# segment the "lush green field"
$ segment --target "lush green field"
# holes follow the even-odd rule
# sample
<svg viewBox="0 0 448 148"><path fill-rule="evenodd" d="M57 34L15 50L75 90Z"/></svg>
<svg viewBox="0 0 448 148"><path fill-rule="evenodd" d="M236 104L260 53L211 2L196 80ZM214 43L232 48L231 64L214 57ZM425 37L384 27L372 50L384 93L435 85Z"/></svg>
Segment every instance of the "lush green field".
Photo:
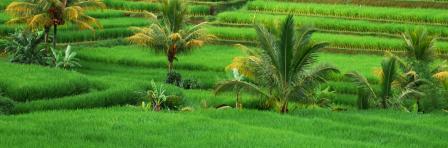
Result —
<svg viewBox="0 0 448 148"><path fill-rule="evenodd" d="M194 84L194 89L166 83L168 70L167 55L152 48L134 45L125 38L134 34L129 27L142 27L151 25L157 20L141 17L141 11L154 12L158 18L162 17L161 3L151 0L102 0L108 8L96 10L85 10L87 14L97 19L101 25L92 30L82 29L70 23L59 26L56 48L65 48L67 44L71 45L81 66L73 69L55 68L47 58L49 65L38 65L11 63L12 52L4 53L2 43L19 28L26 29L26 24L6 24L13 17L4 11L0 11L0 147L289 147L448 147L448 99L437 98L442 107L430 111L406 110L419 103L413 99L400 100L403 108L382 109L379 104L380 98L370 98L370 109L363 110L359 107L362 100L361 89L344 74L355 71L364 76L374 92L379 96L383 91L384 71L377 71L384 67L386 50L401 56L406 49L402 33L419 27L426 28L431 35L438 36L434 41L434 64L443 63L448 53L448 3L431 1L341 0L253 0L188 0L188 12L185 27L190 27L197 23L209 21L204 30L217 38L187 53L179 53L174 61L174 70L179 73L184 81ZM315 62L310 68L323 64L332 65L341 72L322 75L328 77L323 83L313 88L313 94L305 94L311 103L303 98L290 98L288 112L284 114L277 113L281 101L266 98L251 91L244 91L239 95L229 91L216 96L214 90L221 81L239 79L226 67L238 57L248 56L238 43L253 49L259 48L254 24L262 24L278 35L281 23L288 13L294 16L296 27L309 26L317 30L310 39L311 43L328 42L329 46L310 56L317 58L303 63ZM150 82L163 86L168 97L162 105L162 112L157 112L142 106L142 102L149 102L147 94L157 89ZM401 84L398 80L391 82L394 97L401 96L395 86ZM3 115L3 108L9 101L14 105L10 113ZM13 0L1 0L0 10L5 9ZM235 103L237 97L241 97L243 109L239 109ZM430 99L421 99L423 106L433 103ZM178 36L170 34L167 39L176 40ZM272 94L272 88L265 86L260 91L269 90ZM395 64L397 71L401 71L402 65ZM447 91L448 82L441 92Z"/></svg>
<svg viewBox="0 0 448 148"><path fill-rule="evenodd" d="M441 114L421 115L383 111L349 112L338 113L318 110L298 111L294 112L289 115L280 115L275 113L246 110L242 111L228 110L209 110L179 113L168 112L162 113L146 112L127 107L125 108L117 108L71 111L46 112L23 115L12 117L0 117L0 128L2 132L0 145L8 147L16 146L20 147L41 146L48 146L57 147L70 145L70 147L197 147L207 147L219 145L221 147L275 147L280 145L284 147L298 147L302 146L323 147L441 147L447 147L446 138L448 131L445 125L446 116Z"/></svg>

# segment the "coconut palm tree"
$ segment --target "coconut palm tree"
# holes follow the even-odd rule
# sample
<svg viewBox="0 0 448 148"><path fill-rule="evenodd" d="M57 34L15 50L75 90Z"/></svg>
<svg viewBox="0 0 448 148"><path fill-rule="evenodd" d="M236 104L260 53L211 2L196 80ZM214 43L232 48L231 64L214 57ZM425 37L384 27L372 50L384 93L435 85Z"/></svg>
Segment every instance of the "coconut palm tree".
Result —
<svg viewBox="0 0 448 148"><path fill-rule="evenodd" d="M66 21L72 23L76 25L81 29L87 29L94 30L94 27L101 27L97 20L87 15L84 11L90 9L105 8L105 4L100 1L102 0L24 0L26 1L13 2L7 6L6 11L14 17L7 22L11 24L18 23L26 23L30 28L34 30L40 28L44 28L46 36L44 41L48 41L48 35L52 26L53 28L53 48L57 48L56 47L57 30L59 25L64 25Z"/></svg>
<svg viewBox="0 0 448 148"><path fill-rule="evenodd" d="M167 56L168 66L168 71L172 72L174 68L174 61L177 60L177 53L190 52L194 47L201 46L207 41L213 38L213 36L210 36L203 27L207 23L202 23L194 26L183 29L176 33L171 30L168 25L164 25L160 23L155 23L148 27L133 27L129 28L135 33L131 37L127 38L130 42L140 45L146 46L152 48L157 52L162 52Z"/></svg>
<svg viewBox="0 0 448 148"><path fill-rule="evenodd" d="M396 63L396 58L391 57L387 57L382 61L381 65L382 69L381 78L381 99L382 97L381 103L383 108L387 108L387 101L391 96L392 98L392 82L394 81L397 74Z"/></svg>
<svg viewBox="0 0 448 148"><path fill-rule="evenodd" d="M155 49L156 52L160 52L164 53L167 57L168 65L168 70L170 74L174 68L174 61L177 60L177 54L186 52L190 52L194 47L202 46L205 42L214 38L214 36L208 34L206 30L202 27L206 24L206 22L202 23L189 27L184 27L186 19L187 11L185 2L180 0L162 0L162 18L158 20L157 19L156 15L150 14L145 15L150 16L149 19L156 19L156 23L153 24L148 27L132 27L130 28L135 34L128 38L129 41L136 44L141 45Z"/></svg>
<svg viewBox="0 0 448 148"><path fill-rule="evenodd" d="M434 60L436 52L435 49L434 44L436 40L436 37L432 36L428 33L426 29L422 28L417 28L417 29L403 33L402 32L403 39L405 42L405 46L407 57L411 60L413 60L423 62L431 62Z"/></svg>
<svg viewBox="0 0 448 148"><path fill-rule="evenodd" d="M222 86L233 86L238 85L248 90L250 90L270 99L274 99L280 103L280 112L284 113L288 112L288 102L292 99L305 99L314 91L314 87L321 82L325 81L324 76L331 72L338 72L338 70L331 66L326 65L322 65L312 68L311 65L315 63L317 57L316 52L329 44L325 43L311 43L311 37L315 30L306 27L301 30L299 34L296 34L295 26L293 16L289 15L281 26L280 34L278 37L259 24L255 28L257 32L259 44L261 51L253 53L261 53L257 58L260 60L254 63L253 73L258 82L257 84L241 81L231 81L231 83L222 83L216 88L216 92L229 90L223 88L232 88Z"/></svg>
<svg viewBox="0 0 448 148"><path fill-rule="evenodd" d="M414 71L415 71L417 76L430 82L428 86L425 91L430 95L427 98L431 100L432 105L437 108L438 104L438 99L444 97L440 93L443 89L443 83L446 82L448 75L447 69L448 65L444 62L438 64L435 68L431 66L436 58L437 51L434 45L437 39L437 37L429 34L425 28L416 28L416 29L408 31L402 34L405 45L406 52L407 56L406 58L409 66Z"/></svg>
<svg viewBox="0 0 448 148"><path fill-rule="evenodd" d="M409 68L398 57L393 55L389 55L382 61L380 70L375 71L376 75L380 78L381 93L377 95L371 85L365 77L356 72L350 72L345 75L352 80L352 81L358 88L358 101L360 109L367 109L369 106L369 101L376 101L377 98L380 97L380 106L387 109L389 105L393 105L397 106L402 104L393 103L392 99L401 100L412 97L416 99L417 106L419 106L420 102L419 98L424 95L425 95L420 89L421 86L429 84L426 80L416 77L414 71L407 71ZM394 93L393 91L395 87L400 92ZM400 74L399 66L403 70ZM393 95L398 93L399 95L395 96Z"/></svg>
<svg viewBox="0 0 448 148"><path fill-rule="evenodd" d="M350 72L346 74L345 75L345 76L351 79L353 83L357 86L358 90L358 108L361 109L368 109L370 100L371 100L378 97L377 96L374 90L371 85L365 77L357 72Z"/></svg>
<svg viewBox="0 0 448 148"><path fill-rule="evenodd" d="M173 32L178 32L184 27L186 20L187 22L188 6L185 0L161 0L161 8L162 16L166 25L168 25L170 30Z"/></svg>

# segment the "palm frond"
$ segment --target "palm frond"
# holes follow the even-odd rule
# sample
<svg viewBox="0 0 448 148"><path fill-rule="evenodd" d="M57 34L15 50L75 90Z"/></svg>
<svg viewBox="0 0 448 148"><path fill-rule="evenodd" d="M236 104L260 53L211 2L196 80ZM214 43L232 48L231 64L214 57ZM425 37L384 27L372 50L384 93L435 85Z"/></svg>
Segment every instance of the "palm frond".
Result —
<svg viewBox="0 0 448 148"><path fill-rule="evenodd" d="M228 91L232 91L235 89L239 89L258 94L268 98L270 98L270 95L264 92L262 89L255 85L251 83L243 81L235 80L228 80L218 83L218 84L215 88L214 93L215 95L219 95L220 93Z"/></svg>
<svg viewBox="0 0 448 148"><path fill-rule="evenodd" d="M396 75L396 60L395 58L387 57L381 62L383 74L382 81L381 86L382 84L382 90L381 94L383 99L383 107L386 107L386 103L388 98L392 95L392 83L395 79Z"/></svg>
<svg viewBox="0 0 448 148"><path fill-rule="evenodd" d="M369 96L373 96L375 98L377 97L375 92L374 90L366 78L357 72L350 72L346 74L345 75L345 76L350 78L354 84L356 84L357 87L363 90L362 92L364 92L368 93Z"/></svg>
<svg viewBox="0 0 448 148"><path fill-rule="evenodd" d="M414 89L406 89L405 91L401 92L401 93L398 98L401 100L406 98L413 97L420 97L425 95L425 93L418 91Z"/></svg>
<svg viewBox="0 0 448 148"><path fill-rule="evenodd" d="M279 61L278 70L280 71L281 75L285 80L292 79L290 71L294 68L292 66L293 56L293 52L295 44L295 26L294 22L293 15L288 15L282 26L281 30L280 39L278 42L279 50L278 59L282 59L280 60Z"/></svg>

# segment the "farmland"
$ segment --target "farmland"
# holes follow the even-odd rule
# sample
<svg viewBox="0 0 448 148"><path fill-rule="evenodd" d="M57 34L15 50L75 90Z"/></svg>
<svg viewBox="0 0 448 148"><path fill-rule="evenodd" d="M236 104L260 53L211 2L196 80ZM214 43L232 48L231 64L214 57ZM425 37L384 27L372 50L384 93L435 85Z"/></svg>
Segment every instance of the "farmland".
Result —
<svg viewBox="0 0 448 148"><path fill-rule="evenodd" d="M389 147L447 147L448 124L448 72L446 60L448 56L448 1L441 1L355 0L350 2L342 0L195 0L191 1L173 0L94 0L86 6L82 0L69 1L65 5L46 1L2 0L0 7L0 147L164 147ZM28 13L14 13L34 8L30 18L22 17ZM42 5L21 6L20 2L38 3ZM33 13L41 13L47 17L42 17ZM22 21L12 22L16 19L26 19Z"/></svg>

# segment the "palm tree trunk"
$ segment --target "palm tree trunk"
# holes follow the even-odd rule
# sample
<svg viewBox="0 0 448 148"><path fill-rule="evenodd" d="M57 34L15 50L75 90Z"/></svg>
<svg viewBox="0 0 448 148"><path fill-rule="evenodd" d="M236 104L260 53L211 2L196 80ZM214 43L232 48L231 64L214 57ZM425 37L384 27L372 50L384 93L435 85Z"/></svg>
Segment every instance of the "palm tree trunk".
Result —
<svg viewBox="0 0 448 148"><path fill-rule="evenodd" d="M170 46L170 47L167 53L168 67L168 72L170 73L172 72L174 68L174 63L173 65L175 58L176 60L176 54L177 50L175 45L174 45Z"/></svg>
<svg viewBox="0 0 448 148"><path fill-rule="evenodd" d="M168 61L168 73L171 73L173 70L173 61Z"/></svg>
<svg viewBox="0 0 448 148"><path fill-rule="evenodd" d="M281 106L281 107L280 113L284 114L282 113L287 113L288 111L288 101L284 101Z"/></svg>
<svg viewBox="0 0 448 148"><path fill-rule="evenodd" d="M44 41L46 45L46 50L49 51L48 41L49 39L49 35L51 27L47 27L47 25L44 29L45 38Z"/></svg>
<svg viewBox="0 0 448 148"><path fill-rule="evenodd" d="M383 97L382 102L382 106L385 110L387 107L387 103L386 99L387 101L387 96L385 97Z"/></svg>
<svg viewBox="0 0 448 148"><path fill-rule="evenodd" d="M242 109L242 105L240 97L240 93L239 89L237 89L236 96L236 104L235 108L240 109Z"/></svg>
<svg viewBox="0 0 448 148"><path fill-rule="evenodd" d="M420 100L420 99L418 96L416 99L417 108L417 112L421 112L422 110L420 106L421 105Z"/></svg>
<svg viewBox="0 0 448 148"><path fill-rule="evenodd" d="M54 28L53 33L53 48L56 49L57 37L57 26L55 23L53 30Z"/></svg>

